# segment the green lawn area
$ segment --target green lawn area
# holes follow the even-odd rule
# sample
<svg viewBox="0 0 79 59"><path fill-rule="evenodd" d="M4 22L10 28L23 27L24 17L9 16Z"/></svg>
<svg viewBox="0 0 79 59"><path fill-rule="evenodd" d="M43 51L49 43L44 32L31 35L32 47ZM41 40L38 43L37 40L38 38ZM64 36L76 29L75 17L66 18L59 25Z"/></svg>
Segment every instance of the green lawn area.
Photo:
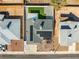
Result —
<svg viewBox="0 0 79 59"><path fill-rule="evenodd" d="M29 7L28 10L29 13L38 13L38 18L41 19L45 19L46 18L46 14L44 12L44 7Z"/></svg>

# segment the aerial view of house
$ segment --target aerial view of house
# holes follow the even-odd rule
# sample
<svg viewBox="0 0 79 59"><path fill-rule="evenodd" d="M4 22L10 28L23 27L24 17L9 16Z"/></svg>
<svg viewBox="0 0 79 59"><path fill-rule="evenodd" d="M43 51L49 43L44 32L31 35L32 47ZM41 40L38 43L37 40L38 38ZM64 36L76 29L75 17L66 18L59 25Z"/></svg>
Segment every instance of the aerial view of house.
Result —
<svg viewBox="0 0 79 59"><path fill-rule="evenodd" d="M31 54L73 54L79 54L79 36L78 38L79 32L79 4L79 0L48 0L0 0L0 54Z"/></svg>
<svg viewBox="0 0 79 59"><path fill-rule="evenodd" d="M21 49L18 49L18 48L20 45L18 46L18 44L22 42L21 46L23 47L24 45L23 45L23 39L22 39L22 29L21 28L22 28L22 23L21 23L23 19L23 7L22 6L16 6L14 5L14 6L0 6L1 9L0 9L0 40L2 41L0 42L0 49L1 51L16 51L17 50L17 51L20 51L23 50L24 48L22 48L20 47ZM16 48L14 48L14 44ZM19 12L21 12L19 13ZM15 50L15 49L17 49ZM20 9L20 10L19 10ZM17 44L17 45L16 45ZM17 47L16 46L17 46Z"/></svg>
<svg viewBox="0 0 79 59"><path fill-rule="evenodd" d="M47 41L48 42L49 41L50 42L53 36L53 30L54 26L53 28L54 24L53 13L52 9L54 9L50 6L29 6L27 7L26 5L26 29L27 43L30 44L34 44L32 43L36 44L35 43L41 44L43 41ZM43 45L40 46L38 45L36 46L40 47ZM40 50L39 47L38 50ZM47 12L50 11L49 13Z"/></svg>
<svg viewBox="0 0 79 59"><path fill-rule="evenodd" d="M79 17L79 13L77 12L79 9L78 7L63 7L62 9L57 12L58 17L57 15L56 19L60 18L58 19L61 19L57 22L59 22L59 30L57 34L60 36L58 36L59 38L59 42L61 46L68 46L68 51L75 52L75 51L79 51L78 47L79 45L78 46L79 41L78 38L79 40L78 34L79 36L79 31L78 33L79 27L78 29L79 25L79 22L78 24L79 20L78 21Z"/></svg>

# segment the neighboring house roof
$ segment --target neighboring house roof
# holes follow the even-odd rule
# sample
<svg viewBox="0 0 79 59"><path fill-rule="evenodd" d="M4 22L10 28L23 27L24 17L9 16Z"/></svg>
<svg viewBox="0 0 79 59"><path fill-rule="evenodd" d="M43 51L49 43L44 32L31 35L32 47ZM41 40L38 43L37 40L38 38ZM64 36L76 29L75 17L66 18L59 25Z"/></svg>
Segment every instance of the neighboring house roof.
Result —
<svg viewBox="0 0 79 59"><path fill-rule="evenodd" d="M67 25L61 25L61 29L72 29Z"/></svg>
<svg viewBox="0 0 79 59"><path fill-rule="evenodd" d="M4 18L10 15L9 14L9 13L4 11L2 12L0 12L0 21L4 21Z"/></svg>
<svg viewBox="0 0 79 59"><path fill-rule="evenodd" d="M14 15L9 15L9 12L6 11L0 12L0 19L2 19L0 20L1 23L0 23L0 34L1 34L0 39L2 41L0 42L1 45L3 43L3 44L6 44L6 41L7 43L10 43L10 41L15 39L15 40L19 40L19 38L18 38L20 35L17 34L19 32L20 33L20 30L19 30L15 27L18 26L19 29L20 26L19 25L17 22L15 23L16 19L20 21L22 19L22 16L17 16L16 15L14 16ZM11 24L13 25L10 27ZM16 28L17 30L15 30ZM17 25L15 26L15 25ZM2 16L3 16L3 17ZM20 23L20 22L19 22ZM18 24L18 25L17 24ZM17 32L17 33L16 32Z"/></svg>
<svg viewBox="0 0 79 59"><path fill-rule="evenodd" d="M68 18L64 20L60 20L62 21L60 22L71 21L79 22L79 17L78 17L71 12L68 14L61 14L61 17L68 17Z"/></svg>

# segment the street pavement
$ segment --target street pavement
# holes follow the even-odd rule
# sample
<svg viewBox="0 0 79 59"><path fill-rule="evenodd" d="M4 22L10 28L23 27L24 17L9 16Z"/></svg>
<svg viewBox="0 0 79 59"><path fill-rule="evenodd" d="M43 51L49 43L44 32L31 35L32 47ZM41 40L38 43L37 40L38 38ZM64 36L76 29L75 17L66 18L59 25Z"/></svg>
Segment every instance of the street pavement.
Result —
<svg viewBox="0 0 79 59"><path fill-rule="evenodd" d="M68 54L63 55L59 55L55 54L56 55L0 55L0 59L79 59L79 54L68 55Z"/></svg>

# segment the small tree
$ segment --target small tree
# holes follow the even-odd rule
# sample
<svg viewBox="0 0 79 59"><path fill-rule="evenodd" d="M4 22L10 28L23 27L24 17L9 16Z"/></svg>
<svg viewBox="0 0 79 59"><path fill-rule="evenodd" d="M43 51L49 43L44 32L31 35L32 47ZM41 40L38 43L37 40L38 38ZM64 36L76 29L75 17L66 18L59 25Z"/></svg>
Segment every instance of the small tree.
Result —
<svg viewBox="0 0 79 59"><path fill-rule="evenodd" d="M63 6L67 4L67 0L51 0L51 4L54 8L54 15L56 11L60 10ZM55 20L54 22L54 33L52 34L55 34L55 26L56 28L55 24ZM60 16L60 18L61 18L61 17Z"/></svg>
<svg viewBox="0 0 79 59"><path fill-rule="evenodd" d="M67 0L51 0L51 5L54 6L55 10L58 10L62 7L67 3Z"/></svg>
<svg viewBox="0 0 79 59"><path fill-rule="evenodd" d="M55 12L59 10L63 7L64 7L65 4L66 6L67 0L51 0L51 4L54 8L54 15L55 13ZM56 52L56 51L59 47L61 45L54 46L55 40L58 39L54 36L53 40L52 38L53 46L52 44L53 48L52 50ZM55 19L54 21L54 28L53 33L54 35L56 31L55 28L56 26L57 28L56 21ZM60 16L60 18L61 18L61 17ZM58 22L58 24L59 24L59 23Z"/></svg>

